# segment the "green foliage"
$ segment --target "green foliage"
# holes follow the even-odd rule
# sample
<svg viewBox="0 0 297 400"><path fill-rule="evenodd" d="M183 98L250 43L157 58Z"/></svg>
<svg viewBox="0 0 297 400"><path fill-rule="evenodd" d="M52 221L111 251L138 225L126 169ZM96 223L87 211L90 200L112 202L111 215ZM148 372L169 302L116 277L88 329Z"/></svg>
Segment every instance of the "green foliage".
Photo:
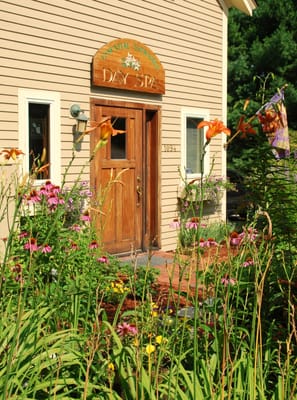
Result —
<svg viewBox="0 0 297 400"><path fill-rule="evenodd" d="M199 240L199 250L203 239L211 246L224 239L228 251L223 260L209 253L207 268L204 263L202 250L185 259L177 248L173 266L179 270L179 288L170 286L166 293L156 291L156 270L149 265L141 266L125 263L103 252L101 244L96 237L88 212L88 190L78 182L68 189L49 186L51 195L41 193L39 189L21 186L13 192L21 194L16 199L15 212L1 265L0 378L0 399L64 399L141 400L211 399L218 400L223 398L293 400L297 393L296 362L294 355L297 348L295 272L296 259L291 251L293 242L284 240L264 241L266 221L257 216L243 232L234 232L232 227L220 223L204 226L195 220L189 230L195 230L195 240ZM268 151L264 164L258 152L249 166L254 168L250 183L252 189L259 181L267 190L257 192L257 203L269 208L273 219L277 222L277 207L272 203L278 191L282 200L287 196L290 206L284 210L288 219L274 224L275 235L284 238L284 225L290 228L290 235L295 235L293 220L295 203L295 159L278 167ZM196 277L195 286L185 293L180 284L183 279L193 271ZM122 309L127 299L135 301L133 309ZM215 251L219 255L220 247L216 244Z"/></svg>
<svg viewBox="0 0 297 400"><path fill-rule="evenodd" d="M255 99L259 88L259 82L252 81L254 76L265 77L270 72L274 74L274 79L267 93L268 98L273 95L278 87L288 84L286 92L286 103L290 128L296 130L297 124L296 112L297 102L297 77L296 72L297 68L296 51L297 36L296 23L297 13L295 0L287 0L284 8L283 3L277 0L263 0L257 2L258 6L251 17L247 16L232 8L229 13L228 74L228 126L234 128L237 122L236 111L236 106L241 99L251 98Z"/></svg>

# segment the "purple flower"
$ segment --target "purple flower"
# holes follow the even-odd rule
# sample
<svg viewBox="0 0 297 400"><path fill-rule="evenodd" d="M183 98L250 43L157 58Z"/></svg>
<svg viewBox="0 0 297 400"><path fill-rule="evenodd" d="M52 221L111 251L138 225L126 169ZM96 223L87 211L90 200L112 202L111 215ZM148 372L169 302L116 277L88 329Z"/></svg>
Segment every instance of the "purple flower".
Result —
<svg viewBox="0 0 297 400"><path fill-rule="evenodd" d="M93 240L89 245L89 249L97 249L99 246L97 242L98 241Z"/></svg>
<svg viewBox="0 0 297 400"><path fill-rule="evenodd" d="M40 197L38 192L35 190L33 190L29 193L31 194L27 197L27 201L33 203L33 204L38 203L41 201L41 197Z"/></svg>
<svg viewBox="0 0 297 400"><path fill-rule="evenodd" d="M28 242L24 245L24 248L25 250L29 250L31 252L37 251L39 248L37 244L37 242L35 238L30 238Z"/></svg>
<svg viewBox="0 0 297 400"><path fill-rule="evenodd" d="M89 222L90 222L91 219L88 211L86 211L83 215L82 214L80 218L82 221Z"/></svg>
<svg viewBox="0 0 297 400"><path fill-rule="evenodd" d="M117 333L122 337L130 335L133 336L137 335L138 331L136 327L133 325L129 324L125 322L122 322L124 323L118 325L117 329Z"/></svg>
<svg viewBox="0 0 297 400"><path fill-rule="evenodd" d="M28 236L28 232L24 231L20 232L19 236L18 234L19 239L20 239L24 238Z"/></svg>
<svg viewBox="0 0 297 400"><path fill-rule="evenodd" d="M191 221L193 220L186 222L185 227L188 229L197 229L199 226L199 222L195 221Z"/></svg>
<svg viewBox="0 0 297 400"><path fill-rule="evenodd" d="M171 227L169 228L178 229L180 228L180 221L179 223L178 219L174 219L170 224L169 226Z"/></svg>
<svg viewBox="0 0 297 400"><path fill-rule="evenodd" d="M76 224L72 225L69 229L73 231L80 232L82 228L80 225Z"/></svg>
<svg viewBox="0 0 297 400"><path fill-rule="evenodd" d="M44 253L44 254L52 252L52 247L47 244L45 244L42 248L42 253Z"/></svg>
<svg viewBox="0 0 297 400"><path fill-rule="evenodd" d="M236 279L235 278L231 278L227 275L221 279L221 282L225 287L229 285L234 286L236 282Z"/></svg>
<svg viewBox="0 0 297 400"><path fill-rule="evenodd" d="M97 260L98 262L103 263L108 263L108 260L106 256L101 256L103 257L99 257Z"/></svg>
<svg viewBox="0 0 297 400"><path fill-rule="evenodd" d="M213 238L209 238L206 240L205 241L202 237L200 240L199 246L203 248L206 247L208 247L217 246L218 244Z"/></svg>
<svg viewBox="0 0 297 400"><path fill-rule="evenodd" d="M254 265L254 260L250 258L246 260L242 265L244 267L248 267Z"/></svg>

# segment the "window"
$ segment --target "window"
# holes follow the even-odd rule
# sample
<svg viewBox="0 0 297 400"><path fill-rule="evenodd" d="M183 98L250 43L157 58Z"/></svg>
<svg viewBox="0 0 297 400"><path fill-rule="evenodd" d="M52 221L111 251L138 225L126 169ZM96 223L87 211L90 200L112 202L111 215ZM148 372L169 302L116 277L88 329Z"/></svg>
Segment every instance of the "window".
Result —
<svg viewBox="0 0 297 400"><path fill-rule="evenodd" d="M208 154L206 153L203 161L203 165L201 164L203 148L205 141L204 129L197 130L197 125L203 120L208 120L209 115L207 111L194 109L182 109L182 158L181 173L188 179L193 179L199 177L202 173L207 174L209 169Z"/></svg>
<svg viewBox="0 0 297 400"><path fill-rule="evenodd" d="M49 163L48 169L42 172L37 175L37 183L47 180L51 180L55 184L59 185L61 180L60 165L60 149L61 145L60 140L60 97L58 93L45 91L39 91L23 89L19 89L19 148L25 153L23 169L25 173L29 172L36 161L42 159L42 165Z"/></svg>

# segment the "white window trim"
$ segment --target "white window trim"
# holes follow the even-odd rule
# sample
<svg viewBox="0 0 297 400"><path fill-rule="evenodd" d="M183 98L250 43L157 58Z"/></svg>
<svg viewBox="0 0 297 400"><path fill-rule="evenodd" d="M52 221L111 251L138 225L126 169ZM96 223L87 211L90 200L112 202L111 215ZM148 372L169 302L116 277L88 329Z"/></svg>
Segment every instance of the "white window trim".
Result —
<svg viewBox="0 0 297 400"><path fill-rule="evenodd" d="M24 174L28 173L29 157L29 134L28 130L29 126L29 116L28 107L29 103L37 103L48 104L50 107L50 119L49 123L50 137L50 179L54 184L59 185L61 184L61 135L60 112L60 94L56 92L27 89L19 89L18 94L19 129L19 148L26 154L23 158L23 172ZM46 180L37 180L34 182L38 185L41 184Z"/></svg>
<svg viewBox="0 0 297 400"><path fill-rule="evenodd" d="M186 162L186 142L187 134L186 136L187 122L187 117L197 118L209 121L209 110L205 109L193 108L182 108L181 111L181 144L181 173L183 177L186 181L190 181L201 177L201 174L186 174L185 170ZM205 155L204 160L204 171L203 175L206 176L210 173L210 163L209 146L207 146ZM203 140L203 144L207 143L205 135L206 128L204 128Z"/></svg>

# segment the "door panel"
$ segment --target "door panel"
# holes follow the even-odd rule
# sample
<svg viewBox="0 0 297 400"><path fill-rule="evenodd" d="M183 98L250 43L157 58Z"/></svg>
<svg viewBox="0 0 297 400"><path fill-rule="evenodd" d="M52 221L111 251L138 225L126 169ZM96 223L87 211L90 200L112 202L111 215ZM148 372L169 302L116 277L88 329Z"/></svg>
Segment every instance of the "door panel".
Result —
<svg viewBox="0 0 297 400"><path fill-rule="evenodd" d="M143 142L142 119L142 110L117 107L101 106L96 105L93 110L96 121L100 121L104 117L111 116L114 129L124 130L125 133L109 138L107 145L98 151L95 155L91 169L91 183L99 195L97 204L101 203L104 197L104 203L95 214L97 230L103 241L106 250L111 253L119 253L130 252L132 248L137 250L142 248L143 223L143 200L142 196L143 190ZM91 152L100 138L100 128L91 137Z"/></svg>

